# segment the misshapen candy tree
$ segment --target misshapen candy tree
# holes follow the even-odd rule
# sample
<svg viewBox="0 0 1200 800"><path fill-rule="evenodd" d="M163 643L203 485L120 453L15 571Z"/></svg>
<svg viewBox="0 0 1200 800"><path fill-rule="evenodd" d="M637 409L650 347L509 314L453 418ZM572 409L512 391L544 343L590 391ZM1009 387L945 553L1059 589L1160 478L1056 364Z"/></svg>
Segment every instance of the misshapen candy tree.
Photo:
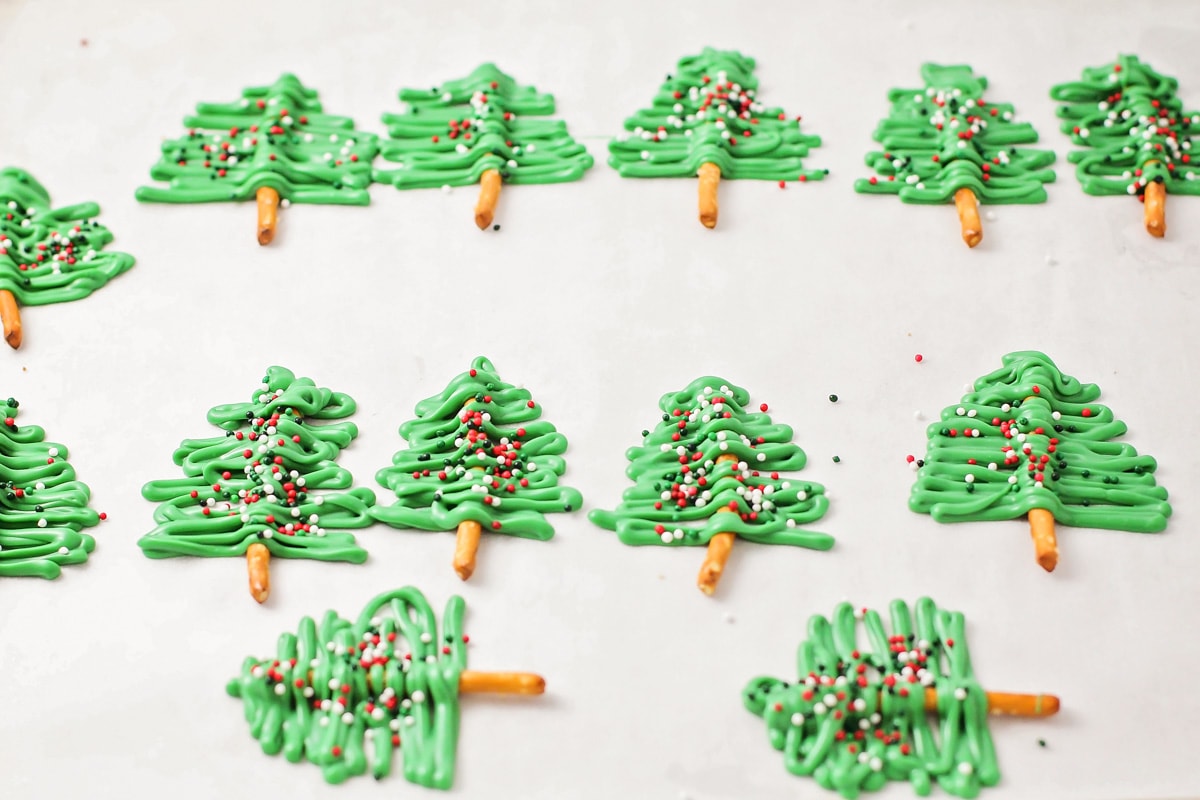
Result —
<svg viewBox="0 0 1200 800"><path fill-rule="evenodd" d="M977 204L1042 203L1047 197L1044 184L1055 181L1055 173L1047 168L1056 160L1053 151L1019 147L1037 142L1039 136L1030 123L1014 121L1013 105L984 101L983 96L989 82L966 65L947 66L925 63L920 70L924 88L897 88L889 90L890 114L875 128L874 137L885 149L867 153L866 164L879 175L855 181L855 190L861 193L897 195L904 202L922 204L955 203L959 215L963 240L973 248L983 239Z"/></svg>
<svg viewBox="0 0 1200 800"><path fill-rule="evenodd" d="M627 133L609 142L610 165L625 177L699 177L699 218L704 227L715 228L718 215L717 190L720 179L754 179L784 182L823 179L828 171L805 169L802 160L822 142L818 136L801 133L800 117L788 118L781 108L766 106L757 99L756 60L736 52L705 48L701 54L681 59L648 108L639 111L623 123Z"/></svg>
<svg viewBox="0 0 1200 800"><path fill-rule="evenodd" d="M474 221L481 230L491 225L502 184L541 184L579 180L594 162L584 146L573 140L562 120L544 119L555 112L555 97L519 83L491 63L485 63L464 78L429 89L402 89L398 97L405 106L402 112L382 116L391 138L381 142L382 157L399 165L394 169L375 169L375 180L402 188L434 188L481 185Z"/></svg>
<svg viewBox="0 0 1200 800"><path fill-rule="evenodd" d="M184 118L187 135L163 142L161 160L151 168L151 177L169 185L140 187L135 194L140 201L185 203L256 200L258 212L257 239L262 246L270 243L275 235L278 205L292 203L367 205L370 200L367 188L371 182L371 163L378 151L378 137L355 129L353 119L324 113L316 91L303 85L294 75L284 74L270 86L247 88L239 102L198 104L195 113Z"/></svg>
<svg viewBox="0 0 1200 800"><path fill-rule="evenodd" d="M456 546L453 565L460 578L466 580L473 574L482 530L545 541L555 534L544 513L576 511L583 502L578 490L557 485L565 469L566 438L549 422L540 421L542 411L528 391L502 381L487 358L477 357L468 372L456 376L442 392L416 404L417 418L401 424L400 433L410 447L395 454L392 465L377 472L377 481L397 495L395 505L376 507L371 514L377 519L391 526L436 531L456 530Z"/></svg>
<svg viewBox="0 0 1200 800"><path fill-rule="evenodd" d="M812 777L823 787L850 798L883 788L888 781L909 781L919 796L929 795L934 780L947 793L964 798L975 798L982 788L998 784L1000 775L986 719L988 713L1035 717L1054 715L1060 706L1054 695L1030 695L984 692L975 676L968 651L963 614L940 609L930 598L921 598L912 610L900 599L890 604L891 635L878 611L839 604L830 618L815 614L808 622L808 639L800 644L797 656L798 680L790 682L767 676L750 680L742 694L746 709L764 719L772 747L783 752L789 773Z"/></svg>
<svg viewBox="0 0 1200 800"><path fill-rule="evenodd" d="M793 443L791 427L772 423L764 403L760 413L747 410L749 392L720 378L708 376L697 379L681 391L665 394L659 402L663 419L653 431L643 431L644 444L628 449L626 475L636 483L623 493L621 504L614 511L594 510L588 516L598 526L616 532L621 541L630 545L706 546L708 550L698 578L698 587L706 594L713 595L736 537L763 544L785 544L827 551L835 542L830 535L796 527L822 518L829 505L821 484L785 478L779 472L803 469L807 459L802 449Z"/></svg>
<svg viewBox="0 0 1200 800"><path fill-rule="evenodd" d="M464 599L455 595L448 602L439 634L436 616L423 594L411 586L374 597L353 622L328 611L319 625L311 617L302 618L297 633L281 635L276 654L264 659L246 658L240 676L227 683L227 694L242 700L251 732L267 755L282 753L289 762L308 761L320 767L327 781L335 784L369 771L378 781L390 774L395 754L400 753L405 779L426 787L448 789L453 782L460 715L459 694L485 692L524 695L543 694L545 681L536 674L479 672L466 669L467 636L463 632Z"/></svg>
<svg viewBox="0 0 1200 800"><path fill-rule="evenodd" d="M2 406L4 417L0 430L0 577L36 577L52 579L61 575L61 566L84 563L95 546L94 538L82 530L96 525L104 517L88 506L90 495L89 487L77 479L65 446L45 440L45 430L35 425L18 425L17 419L19 403L10 397Z"/></svg>
<svg viewBox="0 0 1200 800"><path fill-rule="evenodd" d="M1051 98L1064 103L1057 111L1064 132L1070 135L1073 144L1086 148L1069 153L1068 161L1077 165L1076 174L1085 192L1095 195L1132 195L1144 203L1145 229L1155 237L1165 236L1165 195L1200 195L1200 184L1192 162L1192 135L1200 129L1200 111L1185 112L1177 95L1178 80L1158 73L1134 55L1121 55L1115 62L1083 70L1082 80L1055 85L1051 90Z"/></svg>
<svg viewBox="0 0 1200 800"><path fill-rule="evenodd" d="M271 556L362 563L368 555L344 529L363 528L373 523L368 511L376 499L367 488L350 488L353 476L334 461L359 433L355 424L343 420L357 409L350 396L322 388L282 367L271 367L249 402L217 406L208 411L208 421L226 431L223 436L183 441L174 454L174 462L183 468L184 478L148 482L141 491L145 499L160 503L154 515L157 527L137 542L149 558L188 556L225 557L246 556L251 596L263 604L270 592L268 564Z"/></svg>
<svg viewBox="0 0 1200 800"><path fill-rule="evenodd" d="M15 349L23 340L20 307L73 301L87 296L133 266L134 258L128 254L103 250L113 239L112 232L92 219L101 212L96 203L81 203L57 209L52 208L49 193L28 173L15 167L0 169L0 312L5 340Z"/></svg>
<svg viewBox="0 0 1200 800"><path fill-rule="evenodd" d="M1145 532L1163 531L1171 512L1166 490L1155 482L1156 461L1123 442L1112 441L1128 430L1108 407L1096 403L1101 388L1063 374L1051 359L1037 351L1021 351L1003 356L1003 367L974 381L974 390L941 412L941 419L928 427L929 450L919 469L909 502L911 510L930 514L940 522L1007 520L1028 516L1039 565L1051 572L1059 561L1054 521L1071 526Z"/></svg>

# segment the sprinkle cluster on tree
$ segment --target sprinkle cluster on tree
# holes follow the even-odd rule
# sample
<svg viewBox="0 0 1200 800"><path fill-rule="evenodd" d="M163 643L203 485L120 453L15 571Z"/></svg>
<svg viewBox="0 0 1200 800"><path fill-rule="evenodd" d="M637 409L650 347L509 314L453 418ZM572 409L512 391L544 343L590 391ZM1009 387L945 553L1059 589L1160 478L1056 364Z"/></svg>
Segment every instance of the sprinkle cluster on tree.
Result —
<svg viewBox="0 0 1200 800"><path fill-rule="evenodd" d="M1148 232L1159 238L1165 234L1165 194L1200 195L1200 181L1191 162L1192 135L1200 129L1200 111L1185 112L1177 95L1178 80L1158 73L1134 55L1122 55L1113 63L1084 69L1081 81L1058 84L1051 89L1051 98L1064 103L1057 111L1064 132L1070 135L1074 144L1087 149L1072 151L1067 160L1077 165L1076 174L1085 192L1095 195L1131 194L1145 203L1145 224Z"/></svg>
<svg viewBox="0 0 1200 800"><path fill-rule="evenodd" d="M45 441L45 431L36 425L17 425L19 403L10 397L3 406L4 418L0 431L0 577L23 577L58 578L62 565L84 563L95 546L94 537L81 531L98 524L102 516L88 506L90 495L89 487L77 479L64 445Z"/></svg>
<svg viewBox="0 0 1200 800"><path fill-rule="evenodd" d="M438 188L480 184L481 190L474 221L481 230L492 224L501 184L541 184L579 180L594 163L590 153L569 135L565 121L543 118L555 113L555 98L530 86L522 86L492 63L484 63L466 77L429 89L401 89L398 97L405 107L401 113L387 113L382 117L391 137L380 144L383 158L399 165L393 169L375 169L375 180L402 188Z"/></svg>
<svg viewBox="0 0 1200 800"><path fill-rule="evenodd" d="M409 586L374 597L353 622L328 611L319 625L310 617L302 617L297 634L282 634L276 654L263 659L246 658L240 676L228 682L227 693L243 701L246 720L265 754L282 754L292 763L306 760L320 767L327 781L334 784L369 771L376 780L390 775L395 754L400 753L405 779L426 787L446 789L453 783L460 716L459 692L543 693L544 679L530 673L487 673L466 671L467 636L463 634L464 599L455 595L448 601L439 636L436 616L423 594Z"/></svg>
<svg viewBox="0 0 1200 800"><path fill-rule="evenodd" d="M113 238L111 231L93 220L101 211L96 203L81 203L57 209L52 208L49 193L30 174L17 168L0 168L0 316L6 341L15 349L22 343L22 328L19 307L73 301L87 296L134 265L134 257L124 253L103 251Z"/></svg>
<svg viewBox="0 0 1200 800"><path fill-rule="evenodd" d="M270 86L245 88L242 99L231 103L198 103L196 113L184 118L187 135L163 142L161 160L151 168L151 178L169 185L140 187L135 194L142 201L183 203L258 200L258 243L266 245L274 238L277 207L281 202L368 205L372 162L378 151L378 136L354 129L353 119L324 113L316 91L303 85L295 75L284 74Z"/></svg>
<svg viewBox="0 0 1200 800"><path fill-rule="evenodd" d="M156 528L137 542L149 558L190 556L247 557L251 593L259 603L269 595L269 556L363 563L368 555L345 530L371 525L369 510L376 498L367 488L350 488L353 476L334 461L358 434L357 426L345 420L357 409L351 397L316 385L279 366L270 368L250 402L216 406L208 412L207 420L225 431L220 437L184 440L174 454L174 462L182 468L185 477L148 482L141 491L145 499L160 503L154 514Z"/></svg>
<svg viewBox="0 0 1200 800"><path fill-rule="evenodd" d="M373 509L373 517L392 526L436 531L457 530L454 568L465 581L475 568L475 555L482 530L545 541L555 534L544 513L577 510L583 501L579 491L557 484L565 469L566 438L549 422L540 421L542 411L527 390L502 381L488 359L477 356L468 372L456 376L440 394L422 400L415 407L417 418L404 423L398 431L410 446L396 453L392 465L377 472L377 481L397 495L395 505Z"/></svg>
<svg viewBox="0 0 1200 800"><path fill-rule="evenodd" d="M835 542L828 534L797 528L823 516L829 505L821 484L782 477L781 472L803 469L807 459L801 447L792 443L792 427L773 423L763 403L758 413L747 410L749 392L718 377L699 377L681 391L665 394L659 402L663 418L653 431L643 431L644 444L628 449L626 475L636 483L623 493L621 504L614 511L594 510L588 516L596 525L616 532L621 541L631 545L708 546L708 553L697 583L707 595L714 592L735 537L765 544L786 544L827 551Z"/></svg>
<svg viewBox="0 0 1200 800"><path fill-rule="evenodd" d="M1039 136L1030 123L1014 121L1014 106L982 99L989 82L966 65L947 66L925 63L920 70L925 87L889 89L890 115L877 126L873 138L885 149L867 153L866 164L879 175L855 181L855 190L862 193L898 195L903 202L925 204L956 203L964 241L973 248L983 239L977 204L1038 203L1046 201L1045 184L1055 181L1055 173L1047 168L1056 160L1053 151L1019 147L1037 142Z"/></svg>
<svg viewBox="0 0 1200 800"><path fill-rule="evenodd" d="M736 52L705 48L701 54L680 59L673 75L669 75L648 108L639 111L623 123L627 133L609 142L610 165L625 177L699 177L700 222L712 229L717 223L717 188L720 179L755 179L785 182L823 179L828 170L805 170L802 159L821 143L820 137L801 133L800 117L790 118L779 108L766 106L757 99L756 60Z"/></svg>
<svg viewBox="0 0 1200 800"><path fill-rule="evenodd" d="M892 602L890 636L878 611L839 603L830 619L816 614L808 622L808 639L802 642L797 653L798 680L790 682L766 676L750 680L743 692L744 707L765 720L771 745L784 753L786 769L796 775L813 777L821 786L850 798L883 788L888 781L909 781L919 796L929 795L934 780L949 794L972 799L984 787L997 785L1000 775L986 719L988 713L1025 716L1047 716L1058 712L1059 700L1051 695L1020 695L985 692L976 680L968 651L963 614L940 609L930 598L921 598L911 612L905 601Z"/></svg>
<svg viewBox="0 0 1200 800"><path fill-rule="evenodd" d="M1039 562L1048 572L1056 567L1058 555L1054 521L1071 526L1146 532L1162 531L1171 512L1166 490L1155 482L1156 461L1127 443L1112 441L1128 430L1107 406L1096 403L1101 388L1063 374L1051 359L1039 352L1025 351L1004 355L1002 367L974 381L974 390L941 412L941 420L928 426L929 452L919 468L909 506L941 522L1005 520L1028 516Z"/></svg>

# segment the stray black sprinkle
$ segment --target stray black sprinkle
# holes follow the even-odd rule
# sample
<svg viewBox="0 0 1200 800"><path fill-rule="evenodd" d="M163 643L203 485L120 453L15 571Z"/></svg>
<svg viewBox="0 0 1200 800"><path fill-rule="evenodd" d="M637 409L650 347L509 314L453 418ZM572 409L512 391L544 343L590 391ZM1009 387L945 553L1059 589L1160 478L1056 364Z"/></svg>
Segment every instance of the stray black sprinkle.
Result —
<svg viewBox="0 0 1200 800"><path fill-rule="evenodd" d="M502 228L499 224L495 224L494 226L493 224L493 231L498 231Z"/></svg>
<svg viewBox="0 0 1200 800"><path fill-rule="evenodd" d="M834 394L829 394L828 398L831 403L837 403L839 398L838 399L838 395Z"/></svg>
<svg viewBox="0 0 1200 800"><path fill-rule="evenodd" d="M1046 748L1047 747L1047 743L1045 739L1039 738L1037 741L1038 745L1042 748Z"/></svg>

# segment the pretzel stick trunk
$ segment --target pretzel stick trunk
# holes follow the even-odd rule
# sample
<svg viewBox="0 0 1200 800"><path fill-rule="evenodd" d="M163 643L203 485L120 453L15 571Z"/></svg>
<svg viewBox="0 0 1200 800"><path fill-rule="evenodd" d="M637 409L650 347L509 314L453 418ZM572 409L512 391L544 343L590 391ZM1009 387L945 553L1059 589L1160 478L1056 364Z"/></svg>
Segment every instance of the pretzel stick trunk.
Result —
<svg viewBox="0 0 1200 800"><path fill-rule="evenodd" d="M280 200L278 192L273 188L264 186L257 189L256 195L257 207L257 239L259 244L263 246L270 244L273 240L277 226L277 211Z"/></svg>
<svg viewBox="0 0 1200 800"><path fill-rule="evenodd" d="M721 177L720 169L715 163L707 162L700 166L698 171L699 217L701 224L710 229L716 227L718 216L718 188Z"/></svg>
<svg viewBox="0 0 1200 800"><path fill-rule="evenodd" d="M1165 209L1166 191L1163 183L1156 181L1151 181L1145 186L1144 199L1144 219L1147 232L1157 238L1162 238L1165 234L1166 227L1165 222Z"/></svg>
<svg viewBox="0 0 1200 800"><path fill-rule="evenodd" d="M483 172L480 178L480 191L478 201L475 210L475 224L482 230L486 230L492 223L502 184L500 172L495 169L488 169Z"/></svg>
<svg viewBox="0 0 1200 800"><path fill-rule="evenodd" d="M988 714L1009 716L1030 717L1042 717L1054 715L1059 711L1060 703L1058 696L1043 694L1023 694L986 692ZM934 688L926 688L924 698L924 707L926 712L936 712L938 708L938 694Z"/></svg>
<svg viewBox="0 0 1200 800"><path fill-rule="evenodd" d="M982 227L979 214L977 198L972 190L968 188L959 188L954 195L955 203L959 217L962 237L968 246L974 248L982 241Z"/></svg>
<svg viewBox="0 0 1200 800"><path fill-rule="evenodd" d="M706 595L713 595L719 582L732 549L736 537L734 533L721 532L714 535L708 543L706 556L699 573L697 581L698 588ZM730 462L737 462L736 456L726 454L718 457L715 463ZM729 512L729 507L720 508L718 513Z"/></svg>
<svg viewBox="0 0 1200 800"><path fill-rule="evenodd" d="M487 672L466 670L459 675L459 693L490 693L524 695L539 695L545 693L545 681L542 676L532 673L510 672Z"/></svg>
<svg viewBox="0 0 1200 800"><path fill-rule="evenodd" d="M22 326L19 307L15 297L10 290L0 290L0 318L3 324L3 332L5 340L13 349L19 348L22 342Z"/></svg>
<svg viewBox="0 0 1200 800"><path fill-rule="evenodd" d="M465 581L470 578L476 568L476 556L481 537L482 529L481 524L469 519L458 524L456 532L456 544L453 562L454 568L461 580Z"/></svg>
<svg viewBox="0 0 1200 800"><path fill-rule="evenodd" d="M1058 560L1058 550L1054 525L1055 521L1051 512L1045 509L1035 508L1028 512L1031 533L1035 546L1036 559L1039 565L1048 572L1052 572L1056 567Z"/></svg>
<svg viewBox="0 0 1200 800"><path fill-rule="evenodd" d="M268 598L270 590L269 569L270 552L265 545L255 542L247 548L246 555L250 594L260 604L264 603Z"/></svg>

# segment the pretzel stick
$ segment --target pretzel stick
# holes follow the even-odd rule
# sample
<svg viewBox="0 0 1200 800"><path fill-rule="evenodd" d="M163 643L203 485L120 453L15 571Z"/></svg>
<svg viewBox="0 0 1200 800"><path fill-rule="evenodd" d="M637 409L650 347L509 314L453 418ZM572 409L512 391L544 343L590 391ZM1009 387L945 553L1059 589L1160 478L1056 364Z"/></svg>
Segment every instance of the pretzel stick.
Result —
<svg viewBox="0 0 1200 800"><path fill-rule="evenodd" d="M270 591L269 568L270 553L267 547L259 542L254 542L247 548L246 555L250 593L255 600L261 604L267 600Z"/></svg>
<svg viewBox="0 0 1200 800"><path fill-rule="evenodd" d="M1165 208L1166 192L1164 184L1157 181L1151 181L1145 186L1144 197L1144 219L1147 232L1157 238L1162 238L1165 234L1166 227L1165 222Z"/></svg>
<svg viewBox="0 0 1200 800"><path fill-rule="evenodd" d="M483 172L480 178L480 191L478 201L475 210L475 223L481 230L485 230L492 224L494 217L494 211L496 207L501 189L502 182L500 172L495 169L488 169Z"/></svg>
<svg viewBox="0 0 1200 800"><path fill-rule="evenodd" d="M704 226L711 229L717 225L718 211L717 193L721 175L720 169L715 163L707 162L700 166L698 171L699 181L699 219Z"/></svg>
<svg viewBox="0 0 1200 800"><path fill-rule="evenodd" d="M461 580L465 581L470 578L476 568L476 556L481 537L482 529L480 523L472 520L465 520L457 525L456 536L456 543L453 564L455 570Z"/></svg>
<svg viewBox="0 0 1200 800"><path fill-rule="evenodd" d="M713 595L720 579L733 546L736 535L728 532L721 532L714 535L710 540L707 546L706 556L699 573L697 581L698 588L706 595ZM737 457L730 454L723 454L717 458L715 463L730 462L737 462ZM722 507L717 513L728 512L732 511L727 507Z"/></svg>
<svg viewBox="0 0 1200 800"><path fill-rule="evenodd" d="M257 189L256 195L257 207L257 239L259 244L264 246L270 244L274 237L277 225L277 210L280 200L279 193L273 188L264 186Z"/></svg>
<svg viewBox="0 0 1200 800"><path fill-rule="evenodd" d="M988 714L1027 717L1041 717L1054 715L1059 711L1060 703L1058 696L1043 694L1023 694L986 692ZM927 712L936 712L938 708L938 694L934 688L926 688L924 698L924 707Z"/></svg>
<svg viewBox="0 0 1200 800"><path fill-rule="evenodd" d="M969 247L973 248L979 244L982 238L982 228L978 210L977 198L970 188L960 188L953 194L960 221L962 238Z"/></svg>
<svg viewBox="0 0 1200 800"><path fill-rule="evenodd" d="M489 672L466 670L459 675L459 693L490 693L528 695L539 695L545 693L545 681L543 677L533 673Z"/></svg>
<svg viewBox="0 0 1200 800"><path fill-rule="evenodd" d="M1056 567L1058 559L1058 552L1054 525L1055 521L1051 512L1045 509L1035 508L1028 512L1031 533L1035 546L1036 559L1039 565L1048 572L1052 572Z"/></svg>
<svg viewBox="0 0 1200 800"><path fill-rule="evenodd" d="M9 290L0 290L0 318L3 324L3 332L6 342L14 349L19 348L22 342L22 326L19 308L15 296Z"/></svg>

